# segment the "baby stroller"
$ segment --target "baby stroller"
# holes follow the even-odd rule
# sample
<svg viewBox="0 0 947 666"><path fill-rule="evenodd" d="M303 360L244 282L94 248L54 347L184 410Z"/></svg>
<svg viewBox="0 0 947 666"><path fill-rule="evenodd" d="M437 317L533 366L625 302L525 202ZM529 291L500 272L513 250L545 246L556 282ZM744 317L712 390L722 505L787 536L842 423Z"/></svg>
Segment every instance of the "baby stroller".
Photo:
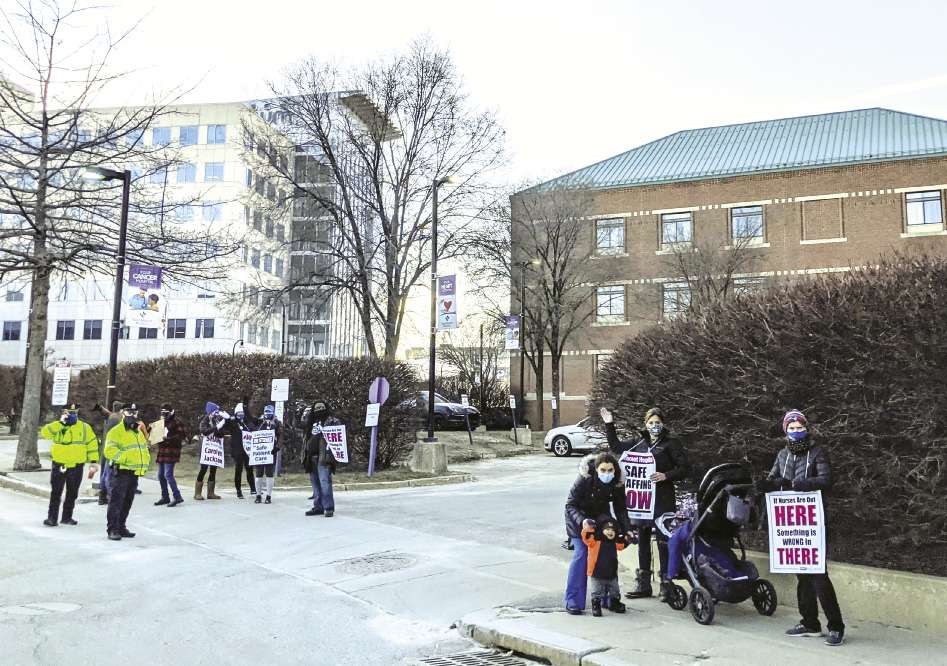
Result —
<svg viewBox="0 0 947 666"><path fill-rule="evenodd" d="M668 604L677 611L688 606L697 623L707 625L713 622L716 602L741 603L750 597L759 614L770 616L776 611L777 598L774 586L768 581L761 578L755 565L746 559L746 553L740 537L740 529L757 519L752 497L753 485L748 469L738 463L727 463L716 466L707 472L697 491L697 513L692 519L684 520L672 513L666 513L655 521L657 526L669 539L670 562L669 579L685 577L693 587L689 596L681 585L669 582ZM742 554L738 560L732 549L735 540Z"/></svg>

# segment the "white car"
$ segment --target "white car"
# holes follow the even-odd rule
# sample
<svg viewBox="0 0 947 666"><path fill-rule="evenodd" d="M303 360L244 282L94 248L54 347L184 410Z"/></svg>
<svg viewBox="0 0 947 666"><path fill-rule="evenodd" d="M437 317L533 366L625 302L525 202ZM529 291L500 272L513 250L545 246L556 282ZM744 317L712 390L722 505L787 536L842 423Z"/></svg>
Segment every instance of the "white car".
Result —
<svg viewBox="0 0 947 666"><path fill-rule="evenodd" d="M576 424L554 428L548 431L544 438L544 448L559 457L569 456L573 453L586 453L598 451L608 444L604 433L592 427L592 419L587 417Z"/></svg>

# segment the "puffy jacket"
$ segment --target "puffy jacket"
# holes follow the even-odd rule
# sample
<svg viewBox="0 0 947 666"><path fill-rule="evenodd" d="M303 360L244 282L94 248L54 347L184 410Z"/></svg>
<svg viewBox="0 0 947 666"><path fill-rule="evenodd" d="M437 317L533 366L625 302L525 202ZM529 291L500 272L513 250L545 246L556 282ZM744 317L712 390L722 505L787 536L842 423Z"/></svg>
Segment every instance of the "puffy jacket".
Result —
<svg viewBox="0 0 947 666"><path fill-rule="evenodd" d="M601 533L601 526L597 525L594 530L582 530L582 539L588 549L587 564L587 576L602 579L612 579L618 577L618 560L617 553L625 549L625 542L618 540L625 536L616 534L616 540L608 540Z"/></svg>
<svg viewBox="0 0 947 666"><path fill-rule="evenodd" d="M594 465L595 454L583 457L579 464L579 475L573 484L565 505L565 520L567 533L570 538L581 538L583 521L587 519L593 520L604 514L614 515L619 523L621 533L628 533L631 528L626 508L623 471L618 469L612 482L606 485L599 480Z"/></svg>
<svg viewBox="0 0 947 666"><path fill-rule="evenodd" d="M182 447L191 439L184 424L180 419L175 416L169 419L159 421L164 432L164 436L158 443L158 449L156 458L156 462L161 463L179 463Z"/></svg>
<svg viewBox="0 0 947 666"><path fill-rule="evenodd" d="M324 427L342 425L340 420L332 416L328 417L320 423L310 415L305 419L304 428L306 435L306 443L303 454L303 464L305 471L311 473L317 464L335 470L337 462L321 432L314 435L312 431L315 425L319 424Z"/></svg>
<svg viewBox="0 0 947 666"><path fill-rule="evenodd" d="M790 452L788 448L781 449L767 478L767 489L776 490L793 490L801 492L819 490L826 491L832 486L831 466L828 452L822 445L814 444L805 452L797 455Z"/></svg>
<svg viewBox="0 0 947 666"><path fill-rule="evenodd" d="M656 443L652 445L649 434L645 431L639 432L639 437L623 441L618 438L614 423L608 423L606 427L606 435L610 449L618 458L626 451L645 453L651 452L655 459L656 471L666 475L666 480L655 484L655 518L665 513L676 511L676 496L674 482L685 479L690 472L690 465L684 448L680 441L673 437L667 429L663 430Z"/></svg>
<svg viewBox="0 0 947 666"><path fill-rule="evenodd" d="M51 456L53 462L68 469L87 462L92 463L98 462L98 440L91 426L81 420L76 423L68 426L59 421L52 422L44 426L40 432L40 436L52 441Z"/></svg>
<svg viewBox="0 0 947 666"><path fill-rule="evenodd" d="M138 476L143 476L148 469L150 462L150 455L148 449L148 436L138 427L130 430L125 427L123 422L110 429L106 437L104 456L109 462L120 469L131 470Z"/></svg>

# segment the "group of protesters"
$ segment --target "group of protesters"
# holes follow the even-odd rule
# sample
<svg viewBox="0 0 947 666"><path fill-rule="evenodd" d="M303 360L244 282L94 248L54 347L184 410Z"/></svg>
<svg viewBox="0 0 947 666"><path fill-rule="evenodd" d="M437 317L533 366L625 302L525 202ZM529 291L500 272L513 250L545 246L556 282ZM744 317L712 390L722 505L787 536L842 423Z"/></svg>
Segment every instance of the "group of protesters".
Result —
<svg viewBox="0 0 947 666"><path fill-rule="evenodd" d="M565 519L568 541L564 546L574 552L566 583L565 608L570 615L583 615L590 587L593 616L601 616L603 609L618 613L625 613L618 581L618 552L628 546L637 543L638 563L633 586L624 596L630 600L652 597L652 537L657 540L659 563L659 601L671 602L672 582L669 577L669 552L667 539L658 531L654 520L631 520L628 514L631 509L618 457L628 452L653 455L655 472L648 479L654 484L654 517L676 512L676 495L674 483L687 477L690 471L687 454L681 442L670 433L660 409L652 408L646 412L642 429L628 441L619 439L611 412L603 407L601 414L610 451L584 457L565 505ZM796 492L827 491L831 485L831 469L826 448L814 438L805 415L798 410L790 410L783 418L782 427L785 437L769 475L755 483L755 491L760 495L773 491ZM785 633L790 637L824 636L817 609L820 603L827 620L826 645L837 646L844 642L844 624L835 591L827 573L799 573L797 577L797 595L801 620Z"/></svg>
<svg viewBox="0 0 947 666"><path fill-rule="evenodd" d="M137 404L114 402L110 410L97 405L92 409L105 415L104 446L99 451L99 439L91 425L79 418L80 405L73 403L63 409L59 419L43 426L39 434L51 441L51 489L46 526L77 525L74 509L85 465L89 465L89 480L101 469L99 503L107 506L107 538L114 541L136 537L128 530L127 521L135 496L140 493L137 482L151 467L151 451L154 450L161 496L153 505L174 508L185 502L175 477L175 467L180 463L182 451L195 439L186 421L177 414L174 405L168 402L161 405L159 419L150 423L141 420ZM243 499L243 475L256 504L271 504L275 481L277 457L284 440L285 429L272 404L265 405L259 417L251 415L245 405L246 400L234 406L232 415L209 400L197 426L197 446L210 439L229 449L234 463L234 483L237 499ZM332 480L336 462L322 429L341 424L325 400L316 400L307 409L303 419L304 443L302 462L312 484L312 506L304 515L333 517L335 509ZM193 499L204 502L204 487L206 478L207 500L221 500L216 491L217 465L200 463ZM246 433L272 431L271 446L262 464L252 464L244 443Z"/></svg>

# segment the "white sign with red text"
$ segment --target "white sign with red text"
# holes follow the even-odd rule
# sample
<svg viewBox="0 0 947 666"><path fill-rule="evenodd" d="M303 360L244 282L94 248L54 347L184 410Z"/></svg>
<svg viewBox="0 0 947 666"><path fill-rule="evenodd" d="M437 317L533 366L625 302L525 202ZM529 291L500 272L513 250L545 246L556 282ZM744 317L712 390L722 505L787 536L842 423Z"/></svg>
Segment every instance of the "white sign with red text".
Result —
<svg viewBox="0 0 947 666"><path fill-rule="evenodd" d="M344 463L349 463L345 425L337 425L335 426L322 426L322 433L328 446L337 462Z"/></svg>
<svg viewBox="0 0 947 666"><path fill-rule="evenodd" d="M650 521L654 519L655 505L655 484L650 477L656 473L656 465L654 457L651 453L645 453L626 451L618 460L625 477L626 508L630 519Z"/></svg>
<svg viewBox="0 0 947 666"><path fill-rule="evenodd" d="M770 572L804 574L825 573L826 561L826 533L821 491L810 492L773 492L766 495L768 521L769 528Z"/></svg>

